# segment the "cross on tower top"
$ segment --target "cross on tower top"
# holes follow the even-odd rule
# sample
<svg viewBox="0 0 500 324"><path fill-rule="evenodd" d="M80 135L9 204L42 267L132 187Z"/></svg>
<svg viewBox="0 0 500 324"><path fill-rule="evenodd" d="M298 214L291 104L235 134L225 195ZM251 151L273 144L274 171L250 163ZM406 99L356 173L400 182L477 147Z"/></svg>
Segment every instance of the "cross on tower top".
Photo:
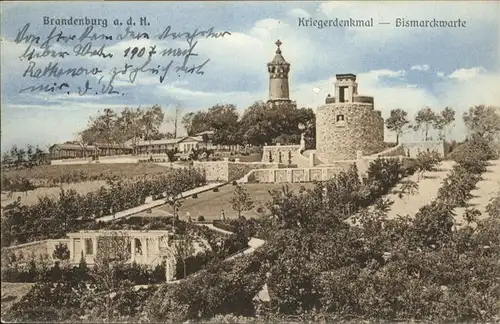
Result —
<svg viewBox="0 0 500 324"><path fill-rule="evenodd" d="M277 49L277 53L278 53L282 52L280 51L280 47L282 44L282 42L278 39L275 44L276 44L278 48Z"/></svg>

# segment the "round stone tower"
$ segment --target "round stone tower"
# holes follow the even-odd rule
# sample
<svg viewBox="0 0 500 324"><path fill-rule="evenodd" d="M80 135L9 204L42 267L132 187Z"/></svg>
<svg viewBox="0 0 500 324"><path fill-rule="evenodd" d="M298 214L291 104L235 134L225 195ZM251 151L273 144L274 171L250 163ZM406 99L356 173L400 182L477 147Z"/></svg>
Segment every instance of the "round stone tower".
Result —
<svg viewBox="0 0 500 324"><path fill-rule="evenodd" d="M358 86L356 82L356 76L353 74L337 74L335 85L335 98L328 95L324 105L318 108L316 112L316 156L319 161L325 164L332 163L339 160L346 160L357 159L357 151L362 151L363 155L369 155L383 150L384 146L384 122L380 111L374 110L374 102L373 97L363 96L358 95Z"/></svg>
<svg viewBox="0 0 500 324"><path fill-rule="evenodd" d="M280 47L282 44L279 40L275 43L277 47L276 53L272 61L267 64L268 70L270 76L269 87L269 97L268 102L274 103L285 102L290 102L289 95L289 91L288 74L290 70L290 65L284 58L281 53Z"/></svg>

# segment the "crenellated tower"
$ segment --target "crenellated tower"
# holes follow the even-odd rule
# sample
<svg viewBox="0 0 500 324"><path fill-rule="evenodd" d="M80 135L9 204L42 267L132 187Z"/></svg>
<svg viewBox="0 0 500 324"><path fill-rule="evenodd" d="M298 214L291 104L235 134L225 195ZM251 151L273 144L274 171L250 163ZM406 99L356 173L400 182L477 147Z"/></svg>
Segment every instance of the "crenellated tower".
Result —
<svg viewBox="0 0 500 324"><path fill-rule="evenodd" d="M355 74L337 74L334 86L335 97L328 95L323 106L319 107L316 111L316 156L321 162L328 164L340 160L355 160L359 151L366 155L370 155L382 151L384 147L384 122L380 111L374 109L374 99L370 96L362 96L358 94L358 86Z"/></svg>
<svg viewBox="0 0 500 324"><path fill-rule="evenodd" d="M269 96L268 103L290 102L289 91L288 74L290 70L290 65L284 58L281 51L280 47L282 44L280 40L275 43L277 47L276 53L272 61L267 64L268 70L270 76L269 85Z"/></svg>

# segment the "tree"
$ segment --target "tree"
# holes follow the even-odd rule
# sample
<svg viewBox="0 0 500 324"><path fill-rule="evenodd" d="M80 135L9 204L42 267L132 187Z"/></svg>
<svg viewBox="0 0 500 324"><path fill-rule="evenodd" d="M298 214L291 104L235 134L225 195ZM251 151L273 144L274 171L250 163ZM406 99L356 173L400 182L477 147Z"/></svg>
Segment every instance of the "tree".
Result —
<svg viewBox="0 0 500 324"><path fill-rule="evenodd" d="M396 191L400 199L404 197L406 195L414 195L418 193L419 187L418 183L408 179L406 180L401 181L401 185L399 189L399 190Z"/></svg>
<svg viewBox="0 0 500 324"><path fill-rule="evenodd" d="M180 237L174 241L174 254L178 262L182 262L183 270L183 277L184 279L187 275L186 260L194 254L195 250L194 251L193 240L189 233L184 234L180 235ZM181 279L180 277L175 279Z"/></svg>
<svg viewBox="0 0 500 324"><path fill-rule="evenodd" d="M153 141L155 140L172 139L174 138L174 134L169 132L164 133L160 132L156 133L150 134L148 136L144 137L144 140L148 141L153 140Z"/></svg>
<svg viewBox="0 0 500 324"><path fill-rule="evenodd" d="M53 256L54 259L63 260L68 260L70 256L70 252L67 245L68 244L60 243L57 245L56 245L52 256Z"/></svg>
<svg viewBox="0 0 500 324"><path fill-rule="evenodd" d="M421 152L417 155L416 162L416 167L419 173L418 178L418 180L420 180L424 177L424 173L427 172L434 171L437 165L441 160L441 159L438 153L434 151L430 152Z"/></svg>
<svg viewBox="0 0 500 324"><path fill-rule="evenodd" d="M117 115L113 110L106 108L103 115L99 116L94 120L95 124L95 128L96 128L99 136L105 143L109 145L113 142L114 129L116 125Z"/></svg>
<svg viewBox="0 0 500 324"><path fill-rule="evenodd" d="M487 213L493 218L498 219L500 220L500 189L494 196L490 198L490 201L486 208Z"/></svg>
<svg viewBox="0 0 500 324"><path fill-rule="evenodd" d="M212 140L213 144L230 145L234 145L240 143L241 141L239 137L239 125L238 121L239 117L236 107L230 104L223 105L218 104L208 109L206 117L207 122L210 128L214 133Z"/></svg>
<svg viewBox="0 0 500 324"><path fill-rule="evenodd" d="M385 121L387 129L391 130L396 132L396 144L399 144L399 139L402 133L403 127L407 124L409 123L408 116L407 118L408 114L405 110L401 109L393 109L390 113L390 117L385 120L387 121Z"/></svg>
<svg viewBox="0 0 500 324"><path fill-rule="evenodd" d="M174 128L173 134L173 138L177 138L178 134L178 125L182 109L177 103L174 108L173 106L173 112L172 116L168 118L168 122L169 121L173 122Z"/></svg>
<svg viewBox="0 0 500 324"><path fill-rule="evenodd" d="M425 107L418 112L415 118L416 125L415 125L414 129L417 130L423 130L423 131L425 135L425 140L426 142L429 138L428 134L431 127L434 123L436 119L436 116L434 112L429 107Z"/></svg>
<svg viewBox="0 0 500 324"><path fill-rule="evenodd" d="M107 295L106 299L107 321L110 322L112 315L112 304L111 293L117 292L121 289L126 288L127 283L122 281L117 275L117 270L123 267L124 264L130 259L131 253L136 252L130 250L131 244L131 239L125 232L112 232L98 238L97 251L94 251L94 261L93 276L96 278L98 286L104 291L101 292Z"/></svg>
<svg viewBox="0 0 500 324"><path fill-rule="evenodd" d="M240 121L240 128L244 142L253 145L261 145L274 143L278 142L288 144L299 144L300 137L303 131L306 142L314 142L315 134L315 116L312 109L304 108L297 108L296 103L287 103L276 105L270 105L259 100L245 110ZM305 129L301 130L299 125L304 125Z"/></svg>
<svg viewBox="0 0 500 324"><path fill-rule="evenodd" d="M151 141L152 136L159 133L159 129L162 124L164 120L164 113L162 107L158 105L154 105L151 107L146 109L143 114L141 119L142 129L145 138L149 138L149 141Z"/></svg>
<svg viewBox="0 0 500 324"><path fill-rule="evenodd" d="M463 118L464 122L468 129L470 136L474 135L492 140L500 133L500 108L492 106L479 105L479 106L470 107L469 111L463 114Z"/></svg>
<svg viewBox="0 0 500 324"><path fill-rule="evenodd" d="M254 203L247 189L239 185L236 185L233 192L233 195L230 200L233 210L237 211L238 213L238 218L242 217L241 216L241 212L243 211L247 211L252 209L254 205Z"/></svg>
<svg viewBox="0 0 500 324"><path fill-rule="evenodd" d="M195 113L191 112L186 114L182 119L182 123L187 132L188 136L193 136L201 132L211 130L207 119L208 115L206 111L199 111Z"/></svg>
<svg viewBox="0 0 500 324"><path fill-rule="evenodd" d="M439 139L441 140L445 140L446 138L446 130L448 126L452 124L455 120L455 112L452 108L447 107L435 116L435 121L434 119L433 127L439 131Z"/></svg>
<svg viewBox="0 0 500 324"><path fill-rule="evenodd" d="M121 113L120 117L118 119L117 125L121 131L124 135L119 142L123 143L130 140L135 154L137 153L136 151L137 145L139 141L143 135L143 129L142 120L144 111L139 108L133 109L126 107Z"/></svg>

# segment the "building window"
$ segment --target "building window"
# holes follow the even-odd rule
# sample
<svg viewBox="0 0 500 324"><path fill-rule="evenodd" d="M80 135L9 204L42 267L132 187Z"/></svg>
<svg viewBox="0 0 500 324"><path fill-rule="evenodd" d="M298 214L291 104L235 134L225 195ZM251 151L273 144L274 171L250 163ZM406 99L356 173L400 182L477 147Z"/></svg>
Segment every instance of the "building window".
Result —
<svg viewBox="0 0 500 324"><path fill-rule="evenodd" d="M88 255L93 255L94 253L93 248L93 244L92 239L88 238L86 238L85 241L85 254Z"/></svg>
<svg viewBox="0 0 500 324"><path fill-rule="evenodd" d="M344 115L340 114L341 115L337 115L336 118L336 122L344 122L345 120Z"/></svg>

